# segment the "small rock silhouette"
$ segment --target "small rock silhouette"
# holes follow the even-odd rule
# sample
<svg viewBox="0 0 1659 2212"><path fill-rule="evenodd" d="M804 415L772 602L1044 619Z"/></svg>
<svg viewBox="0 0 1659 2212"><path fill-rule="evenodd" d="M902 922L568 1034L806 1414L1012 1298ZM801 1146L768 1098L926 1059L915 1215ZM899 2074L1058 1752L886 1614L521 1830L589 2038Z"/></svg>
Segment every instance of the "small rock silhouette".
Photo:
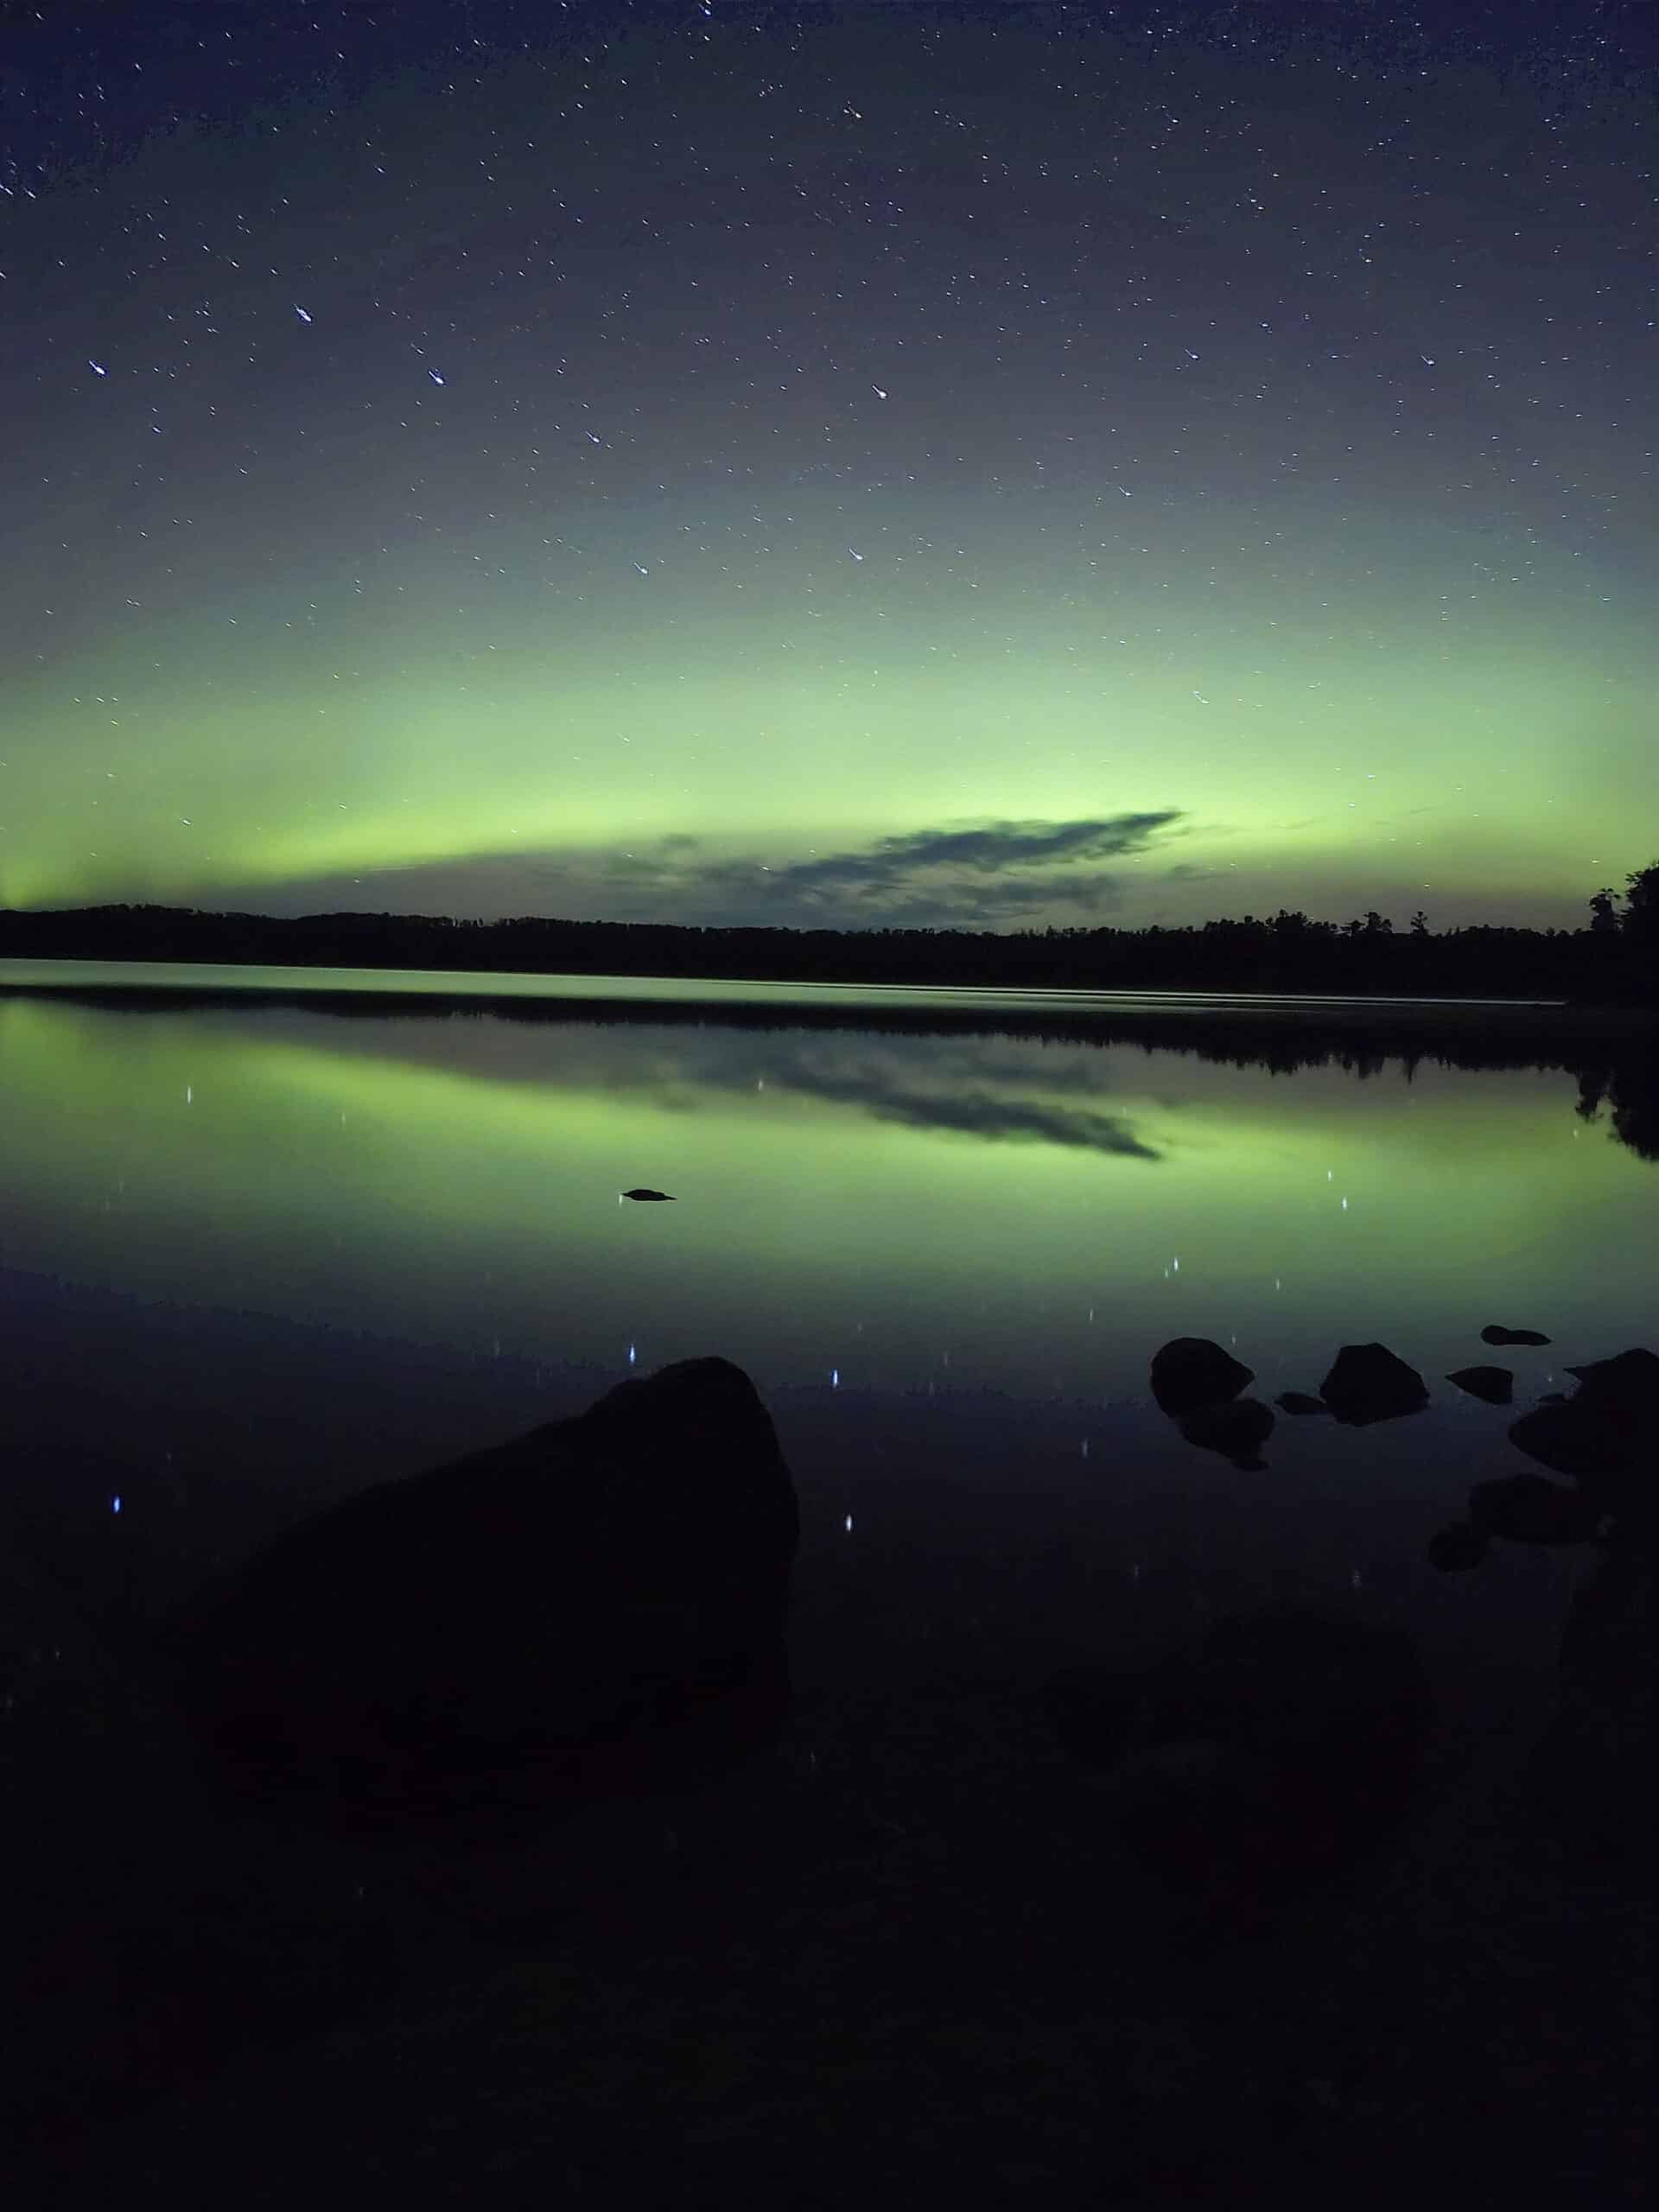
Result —
<svg viewBox="0 0 1659 2212"><path fill-rule="evenodd" d="M1327 1414L1330 1410L1320 1396L1293 1390L1281 1394L1275 1402L1281 1409L1293 1415L1300 1416Z"/></svg>
<svg viewBox="0 0 1659 2212"><path fill-rule="evenodd" d="M1449 1373L1446 1379L1467 1393L1491 1404L1508 1405L1513 1399L1513 1370L1494 1366L1476 1365Z"/></svg>
<svg viewBox="0 0 1659 2212"><path fill-rule="evenodd" d="M656 1201L674 1202L673 1195L657 1190L640 1187L628 1190L620 1194L625 1198L635 1201Z"/></svg>
<svg viewBox="0 0 1659 2212"><path fill-rule="evenodd" d="M1178 1417L1203 1407L1217 1405L1233 1398L1254 1379L1254 1372L1232 1357L1222 1346L1209 1339L1182 1338L1166 1343L1152 1357L1150 1376L1151 1390L1157 1403L1166 1414Z"/></svg>
<svg viewBox="0 0 1659 2212"><path fill-rule="evenodd" d="M1548 1345L1551 1341L1549 1337L1535 1330L1510 1328L1499 1325L1489 1325L1481 1331L1482 1340L1490 1344L1538 1346Z"/></svg>

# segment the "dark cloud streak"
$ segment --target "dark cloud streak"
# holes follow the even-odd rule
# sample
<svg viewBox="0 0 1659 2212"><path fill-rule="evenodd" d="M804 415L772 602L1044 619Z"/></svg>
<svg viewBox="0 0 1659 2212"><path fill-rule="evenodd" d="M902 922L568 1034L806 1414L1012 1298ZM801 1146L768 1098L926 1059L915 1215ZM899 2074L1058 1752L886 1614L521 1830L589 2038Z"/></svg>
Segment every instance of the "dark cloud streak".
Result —
<svg viewBox="0 0 1659 2212"><path fill-rule="evenodd" d="M566 919L669 922L726 926L996 928L1095 917L1120 903L1125 885L1111 864L1154 851L1187 819L1180 809L1166 809L1065 821L1003 820L927 828L880 839L867 848L771 862L716 854L705 841L683 833L600 852L483 854L347 878L338 875L274 887L266 895L199 893L194 903L286 912L345 910L438 912L487 918L533 914Z"/></svg>

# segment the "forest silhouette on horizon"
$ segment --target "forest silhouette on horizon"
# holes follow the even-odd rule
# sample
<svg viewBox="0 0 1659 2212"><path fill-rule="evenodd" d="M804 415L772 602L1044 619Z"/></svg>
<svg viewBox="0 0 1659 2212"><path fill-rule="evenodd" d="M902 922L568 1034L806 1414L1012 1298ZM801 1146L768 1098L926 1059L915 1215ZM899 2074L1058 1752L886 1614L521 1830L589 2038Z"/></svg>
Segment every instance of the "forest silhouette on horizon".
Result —
<svg viewBox="0 0 1659 2212"><path fill-rule="evenodd" d="M422 969L969 987L1558 999L1582 1004L1659 1003L1659 861L1630 874L1624 895L1605 887L1588 899L1589 923L1574 931L1481 925L1435 932L1421 910L1402 931L1375 910L1340 924L1290 910L1179 926L1044 928L1001 932L908 926L847 930L599 921L524 916L492 921L349 911L291 918L152 905L111 905L67 910L0 910L0 957Z"/></svg>

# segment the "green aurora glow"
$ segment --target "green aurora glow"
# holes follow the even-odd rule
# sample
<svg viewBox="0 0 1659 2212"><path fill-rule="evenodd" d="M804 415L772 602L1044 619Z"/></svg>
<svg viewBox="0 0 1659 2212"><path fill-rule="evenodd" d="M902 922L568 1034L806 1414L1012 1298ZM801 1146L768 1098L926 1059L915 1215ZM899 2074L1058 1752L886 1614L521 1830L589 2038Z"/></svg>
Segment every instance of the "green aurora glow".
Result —
<svg viewBox="0 0 1659 2212"><path fill-rule="evenodd" d="M999 34L915 20L892 30L880 101L854 27L829 19L793 36L639 31L593 55L493 56L443 102L414 67L386 69L353 104L246 111L229 134L153 131L113 173L65 172L16 209L5 295L15 337L0 391L29 445L6 461L0 707L0 904L168 903L743 922L1145 923L1291 907L1576 926L1589 892L1652 859L1656 569L1649 421L1655 327L1630 270L1650 201L1637 108L1609 89L1445 61L1424 77L1320 47L1274 60L1173 43L1131 84L1113 35L1068 52L1061 97L1052 18L1039 9ZM1005 852L963 868L929 845L962 824L1007 824ZM1059 860L1020 856L1031 825L1107 824Z"/></svg>

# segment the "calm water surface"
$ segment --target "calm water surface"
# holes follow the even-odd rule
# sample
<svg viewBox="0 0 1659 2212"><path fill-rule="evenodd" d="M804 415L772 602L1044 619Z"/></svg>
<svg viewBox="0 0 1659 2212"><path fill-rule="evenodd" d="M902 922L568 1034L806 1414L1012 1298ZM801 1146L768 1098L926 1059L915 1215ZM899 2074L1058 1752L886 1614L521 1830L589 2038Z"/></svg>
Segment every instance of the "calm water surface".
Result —
<svg viewBox="0 0 1659 2212"><path fill-rule="evenodd" d="M1648 1339L1659 1169L1581 1105L1570 1066L1448 1066L1363 1034L1341 1060L1275 1072L1240 1046L1224 1060L1213 1004L1198 1051L1175 1008L1165 1046L1118 1033L1135 1001L976 994L195 969L152 972L194 990L100 1002L37 986L143 982L133 969L34 963L0 967L0 1383L11 1421L10 1508L60 1569L151 1603L325 1497L578 1408L626 1373L712 1351L741 1363L769 1401L804 1492L803 1614L881 1613L888 1643L955 1629L1033 1655L1160 1589L1197 1606L1293 1586L1449 1621L1421 1548L1476 1478L1518 1467L1505 1420L1441 1379L1451 1368L1495 1358L1515 1367L1519 1410L1573 1363ZM1148 1401L1147 1361L1162 1340L1214 1336L1256 1370L1256 1394L1317 1388L1339 1344L1381 1338L1429 1379L1428 1412L1360 1432L1282 1417L1256 1474L1185 1446ZM1556 1617L1574 1567L1562 1554L1511 1553L1457 1597L1460 1622ZM1492 1319L1545 1329L1548 1351L1492 1353L1478 1339ZM347 997L475 988L459 1008ZM1065 1034L997 1029L1049 1007L1069 1009ZM622 1202L634 1185L674 1192L672 1205ZM270 997L296 980L334 996Z"/></svg>

